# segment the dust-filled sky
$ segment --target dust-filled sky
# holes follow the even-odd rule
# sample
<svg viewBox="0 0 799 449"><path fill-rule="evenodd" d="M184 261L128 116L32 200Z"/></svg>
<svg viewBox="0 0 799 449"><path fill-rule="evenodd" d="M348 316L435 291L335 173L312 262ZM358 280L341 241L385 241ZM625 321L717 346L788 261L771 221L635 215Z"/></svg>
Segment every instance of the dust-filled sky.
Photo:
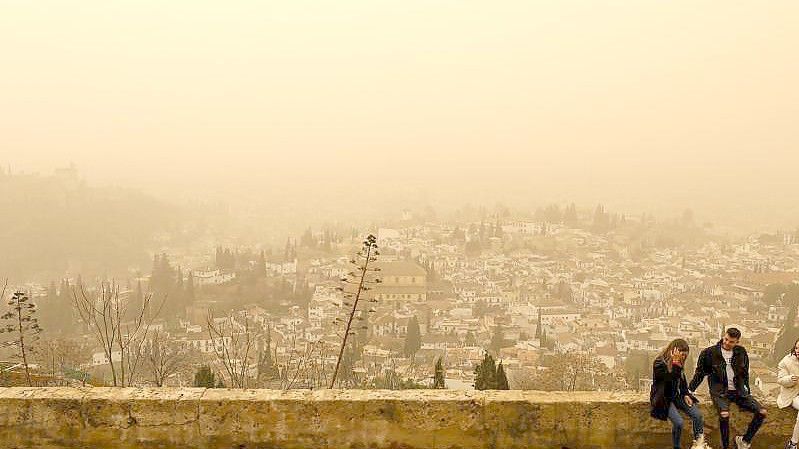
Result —
<svg viewBox="0 0 799 449"><path fill-rule="evenodd" d="M799 2L644 1L310 0L258 1L56 1L0 0L0 162L22 170L47 172L73 161L89 181L138 187L166 195L255 195L267 201L291 201L304 195L322 202L335 202L365 186L374 198L389 198L394 208L408 192L433 203L500 201L522 204L553 201L601 202L634 209L691 207L725 217L744 215L770 223L799 221L797 168L799 160Z"/></svg>

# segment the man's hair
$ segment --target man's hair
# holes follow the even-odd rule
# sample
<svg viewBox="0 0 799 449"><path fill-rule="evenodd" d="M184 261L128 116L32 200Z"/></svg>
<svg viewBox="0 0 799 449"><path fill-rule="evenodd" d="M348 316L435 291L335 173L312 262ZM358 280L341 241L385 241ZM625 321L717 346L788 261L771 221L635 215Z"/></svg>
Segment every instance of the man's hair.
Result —
<svg viewBox="0 0 799 449"><path fill-rule="evenodd" d="M737 328L731 327L726 330L726 335L727 335L732 338L739 339L740 339L741 335L741 331Z"/></svg>

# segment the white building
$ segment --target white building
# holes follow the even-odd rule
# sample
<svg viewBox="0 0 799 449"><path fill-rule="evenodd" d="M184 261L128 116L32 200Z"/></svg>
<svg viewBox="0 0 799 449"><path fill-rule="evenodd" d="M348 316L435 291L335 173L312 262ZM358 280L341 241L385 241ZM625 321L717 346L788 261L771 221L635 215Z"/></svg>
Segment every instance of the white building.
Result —
<svg viewBox="0 0 799 449"><path fill-rule="evenodd" d="M197 271L193 272L194 283L199 286L208 285L216 285L223 284L232 280L235 279L235 273L231 272L224 272L219 269L215 270Z"/></svg>
<svg viewBox="0 0 799 449"><path fill-rule="evenodd" d="M100 349L93 352L92 359L92 364L95 366L110 364L110 362L104 350ZM111 359L115 362L122 362L122 352L118 350L111 351Z"/></svg>

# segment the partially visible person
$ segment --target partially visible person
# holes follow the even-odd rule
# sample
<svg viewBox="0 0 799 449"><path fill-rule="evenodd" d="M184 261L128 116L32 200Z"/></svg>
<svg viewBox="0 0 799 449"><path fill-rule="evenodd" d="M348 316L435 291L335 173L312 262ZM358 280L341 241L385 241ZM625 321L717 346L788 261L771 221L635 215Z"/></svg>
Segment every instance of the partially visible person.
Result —
<svg viewBox="0 0 799 449"><path fill-rule="evenodd" d="M721 437L722 449L729 449L729 438L730 404L734 403L741 409L753 414L753 418L750 422L744 435L736 435L735 442L737 449L749 449L756 433L763 423L767 415L766 409L752 396L749 384L749 362L748 355L744 347L740 345L741 331L735 328L728 328L722 338L718 343L703 350L700 354L693 379L689 385L689 390L693 392L707 376L710 395L719 416L719 426Z"/></svg>
<svg viewBox="0 0 799 449"><path fill-rule="evenodd" d="M786 408L791 406L795 409L799 410L799 339L794 344L789 354L783 357L778 364L778 382L780 386L780 391L776 401L779 408ZM797 418L792 435L785 445L785 449L796 449L799 444L799 414L797 414Z"/></svg>
<svg viewBox="0 0 799 449"><path fill-rule="evenodd" d="M692 449L704 449L708 447L705 442L703 417L696 398L689 390L684 373L684 365L689 353L689 345L684 339L676 339L669 343L653 363L653 381L650 394L651 416L657 419L664 420L668 419L672 425L672 441L674 449L681 449L681 440L684 422L681 412L688 416L692 422L693 438Z"/></svg>

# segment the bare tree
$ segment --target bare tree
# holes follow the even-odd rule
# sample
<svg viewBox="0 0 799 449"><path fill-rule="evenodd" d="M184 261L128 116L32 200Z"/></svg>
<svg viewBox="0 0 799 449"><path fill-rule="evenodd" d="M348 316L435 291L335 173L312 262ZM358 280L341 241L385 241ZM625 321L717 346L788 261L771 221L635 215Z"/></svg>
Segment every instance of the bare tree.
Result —
<svg viewBox="0 0 799 449"><path fill-rule="evenodd" d="M0 328L0 332L5 333L17 333L15 340L12 344L17 346L24 370L27 383L29 386L33 386L28 359L33 344L37 338L37 334L42 331L35 316L36 307L27 294L17 290L12 296L8 303L11 309L0 317L0 318L9 322ZM4 284L0 298L4 297L7 286L7 280Z"/></svg>
<svg viewBox="0 0 799 449"><path fill-rule="evenodd" d="M320 342L316 343L319 345L319 355L309 360L309 367L308 367L311 386L313 389L325 387L330 384L328 382L330 374L326 360L329 354L328 349L324 342Z"/></svg>
<svg viewBox="0 0 799 449"><path fill-rule="evenodd" d="M315 384L312 374L314 369L318 369L318 365L322 363L323 342L308 342L301 356L297 358L296 362L293 366L288 364L283 389L291 389L300 381L313 386Z"/></svg>
<svg viewBox="0 0 799 449"><path fill-rule="evenodd" d="M73 304L82 322L94 331L96 337L104 352L105 357L110 363L113 385L117 387L117 367L113 359L113 354L117 332L113 318L112 309L115 307L113 303L112 291L103 283L97 296L87 294L82 285L73 286Z"/></svg>
<svg viewBox="0 0 799 449"><path fill-rule="evenodd" d="M238 323L231 314L224 318L216 319L209 313L206 320L209 336L214 346L214 353L223 369L223 373L229 382L228 385L234 388L248 388L249 368L256 353L256 337L247 316L243 316L243 323Z"/></svg>
<svg viewBox="0 0 799 449"><path fill-rule="evenodd" d="M514 379L514 388L523 389L531 388L549 391L594 391L599 390L610 391L624 389L626 385L623 374L620 370L610 370L595 357L587 354L573 353L560 354L552 360L547 369L530 376L533 382L527 382L518 378Z"/></svg>
<svg viewBox="0 0 799 449"><path fill-rule="evenodd" d="M307 347L305 353L298 348L296 325L292 324L291 331L290 344L285 351L287 358L279 367L281 384L281 388L285 390L292 388L296 382L302 366L308 356Z"/></svg>
<svg viewBox="0 0 799 449"><path fill-rule="evenodd" d="M276 363L276 356L272 354L271 331L271 326L268 326L266 332L264 341L259 342L258 346L257 361L256 386L260 388L264 385L264 383L278 378L279 374L279 369Z"/></svg>
<svg viewBox="0 0 799 449"><path fill-rule="evenodd" d="M52 378L58 378L62 376L65 369L73 369L79 365L81 357L81 350L75 342L63 338L51 339L45 338L39 346L39 356L37 360L41 365L49 368L49 373Z"/></svg>
<svg viewBox="0 0 799 449"><path fill-rule="evenodd" d="M179 372L183 363L185 362L185 352L181 350L177 344L168 340L167 335L163 332L155 330L146 345L145 352L146 361L151 374L153 382L159 387L163 386L167 378Z"/></svg>
<svg viewBox="0 0 799 449"><path fill-rule="evenodd" d="M206 362L204 356L199 350L189 346L181 346L180 351L181 363L177 364L175 372L169 376L174 379L178 387L192 386L197 369L200 366Z"/></svg>
<svg viewBox="0 0 799 449"><path fill-rule="evenodd" d="M340 291L344 292L344 296L345 300L342 305L351 307L349 312L335 369L333 373L330 388L334 388L341 364L342 360L349 336L356 334L357 329L353 328L353 321L358 311L358 307L364 293L372 288L368 285L380 282L380 278L370 279L370 274L376 271L380 271L380 268L369 268L370 263L376 261L379 254L375 235L369 234L363 243L363 247L357 254L361 261L354 259L350 261L358 272L352 272L341 281L348 285L357 285L354 291L349 291L344 287L339 287ZM373 297L370 301L377 301Z"/></svg>
<svg viewBox="0 0 799 449"><path fill-rule="evenodd" d="M73 287L73 304L82 322L92 329L98 342L102 347L106 359L110 365L113 386L130 386L134 380L143 352L143 346L153 319L157 316L164 303L163 301L154 311L151 306L153 296L149 293L142 298L142 303L137 305L139 309L132 311L134 317L132 322L123 321L130 305L128 299L120 297L119 288L114 282L103 282L92 292L87 292L82 285ZM119 361L115 360L115 353L119 355Z"/></svg>
<svg viewBox="0 0 799 449"><path fill-rule="evenodd" d="M43 365L49 365L49 374L52 378L56 378L58 371L59 373L61 364L59 360L59 352L58 343L54 340L46 340L42 346L42 359L45 363Z"/></svg>
<svg viewBox="0 0 799 449"><path fill-rule="evenodd" d="M292 324L289 337L282 340L284 344L276 343L273 355L266 351L259 351L259 380L274 380L279 381L281 390L297 388L315 388L327 385L327 374L324 361L325 351L324 341L302 341L298 337L296 326ZM271 343L271 338L267 332L266 343L268 348ZM285 356L281 358L277 352L281 347ZM263 360L268 360L271 364L271 368L265 364ZM324 383L320 380L324 378Z"/></svg>

